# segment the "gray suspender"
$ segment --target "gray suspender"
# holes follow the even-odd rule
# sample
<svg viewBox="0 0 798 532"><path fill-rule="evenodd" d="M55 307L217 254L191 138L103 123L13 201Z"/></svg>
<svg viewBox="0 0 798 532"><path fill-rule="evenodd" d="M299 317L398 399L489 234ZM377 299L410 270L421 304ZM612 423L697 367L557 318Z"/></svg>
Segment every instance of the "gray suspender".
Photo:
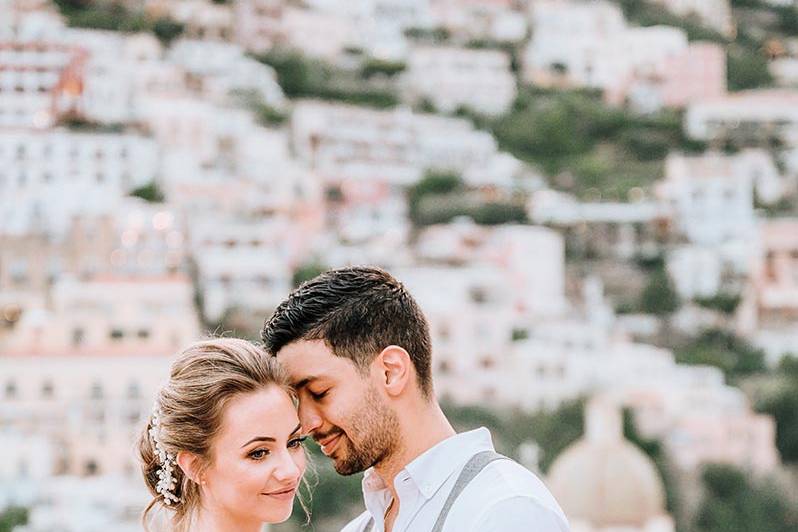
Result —
<svg viewBox="0 0 798 532"><path fill-rule="evenodd" d="M501 459L506 459L506 457L494 451L489 450L480 452L472 457L463 468L452 489L433 527L430 532L441 532L448 515L452 507L461 493L467 486L486 466L495 461ZM375 524L373 516L371 517L363 530L367 531L373 528Z"/></svg>

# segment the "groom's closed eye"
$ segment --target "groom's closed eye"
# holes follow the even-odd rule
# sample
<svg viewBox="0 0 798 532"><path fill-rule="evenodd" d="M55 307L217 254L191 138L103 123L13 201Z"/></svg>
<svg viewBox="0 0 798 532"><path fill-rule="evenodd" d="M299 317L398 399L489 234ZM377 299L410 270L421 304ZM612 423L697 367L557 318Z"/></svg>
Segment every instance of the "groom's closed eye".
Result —
<svg viewBox="0 0 798 532"><path fill-rule="evenodd" d="M308 390L308 392L312 399L316 401L318 401L324 398L329 392L331 388L322 391L318 391Z"/></svg>

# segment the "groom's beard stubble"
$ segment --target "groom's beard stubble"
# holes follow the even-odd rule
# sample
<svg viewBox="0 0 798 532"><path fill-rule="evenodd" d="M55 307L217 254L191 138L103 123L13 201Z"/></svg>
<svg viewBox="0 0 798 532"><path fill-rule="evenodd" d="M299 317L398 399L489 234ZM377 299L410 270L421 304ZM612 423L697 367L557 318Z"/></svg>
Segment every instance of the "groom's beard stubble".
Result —
<svg viewBox="0 0 798 532"><path fill-rule="evenodd" d="M349 429L346 433L342 433L342 438L332 458L334 462L334 468L340 475L350 475L361 472L382 462L392 456L396 451L399 445L399 423L395 412L383 402L374 389L370 388L360 407L350 417Z"/></svg>

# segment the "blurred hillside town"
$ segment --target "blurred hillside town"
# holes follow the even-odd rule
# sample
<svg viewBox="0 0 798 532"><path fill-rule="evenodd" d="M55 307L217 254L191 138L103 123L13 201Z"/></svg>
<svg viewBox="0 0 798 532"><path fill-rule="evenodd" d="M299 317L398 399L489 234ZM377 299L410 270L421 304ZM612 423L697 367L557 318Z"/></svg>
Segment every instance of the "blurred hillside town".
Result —
<svg viewBox="0 0 798 532"><path fill-rule="evenodd" d="M458 423L491 425L499 447L542 475L560 501L575 531L688 532L798 530L798 26L798 2L788 0L0 0L0 478L0 532L140 530L139 513L148 501L132 448L173 356L179 349L209 333L255 338L264 319L297 284L330 267L361 263L383 266L403 281L425 310L433 336L436 391ZM314 516L315 530L329 530L359 503L356 482L321 470ZM300 530L302 516L273 530Z"/></svg>

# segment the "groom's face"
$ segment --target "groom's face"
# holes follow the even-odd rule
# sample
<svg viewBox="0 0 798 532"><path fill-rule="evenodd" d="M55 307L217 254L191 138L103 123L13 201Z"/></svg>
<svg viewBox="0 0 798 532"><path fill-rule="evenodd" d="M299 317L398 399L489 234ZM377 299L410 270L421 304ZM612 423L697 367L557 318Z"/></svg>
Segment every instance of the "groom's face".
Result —
<svg viewBox="0 0 798 532"><path fill-rule="evenodd" d="M297 389L299 400L299 416L304 433L310 433L320 445L323 453L333 460L336 471L344 476L362 471L379 463L395 452L399 436L397 415L387 402L379 387L379 379L377 375L359 372L352 361L346 358L335 356L322 340L292 342L279 351L278 358L290 375L291 381Z"/></svg>

